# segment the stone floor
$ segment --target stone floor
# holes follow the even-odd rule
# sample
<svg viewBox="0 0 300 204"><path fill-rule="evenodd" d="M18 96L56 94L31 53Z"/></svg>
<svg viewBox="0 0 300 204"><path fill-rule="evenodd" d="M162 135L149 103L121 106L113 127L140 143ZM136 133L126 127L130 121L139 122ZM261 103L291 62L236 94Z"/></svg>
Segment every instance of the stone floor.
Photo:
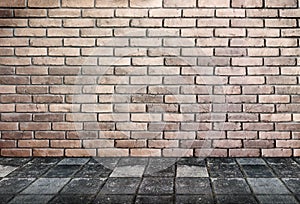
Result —
<svg viewBox="0 0 300 204"><path fill-rule="evenodd" d="M0 158L0 203L40 203L125 203L199 203L203 204L210 203L245 203L249 204L254 203L281 203L285 204L300 203L300 158L268 158L264 159L258 158L241 158L237 159L225 158L204 159L196 158L105 158L101 159L89 158Z"/></svg>

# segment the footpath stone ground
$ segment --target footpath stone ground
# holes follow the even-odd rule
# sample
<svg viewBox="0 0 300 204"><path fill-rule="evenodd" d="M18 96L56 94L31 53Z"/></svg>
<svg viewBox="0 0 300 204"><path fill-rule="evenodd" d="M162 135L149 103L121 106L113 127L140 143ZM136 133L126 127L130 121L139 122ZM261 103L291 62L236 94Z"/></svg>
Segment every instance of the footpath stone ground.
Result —
<svg viewBox="0 0 300 204"><path fill-rule="evenodd" d="M193 158L83 158L0 158L0 203L36 203L40 204L45 203L160 203L199 203L203 204L210 203L230 203L293 204L300 203L300 158Z"/></svg>

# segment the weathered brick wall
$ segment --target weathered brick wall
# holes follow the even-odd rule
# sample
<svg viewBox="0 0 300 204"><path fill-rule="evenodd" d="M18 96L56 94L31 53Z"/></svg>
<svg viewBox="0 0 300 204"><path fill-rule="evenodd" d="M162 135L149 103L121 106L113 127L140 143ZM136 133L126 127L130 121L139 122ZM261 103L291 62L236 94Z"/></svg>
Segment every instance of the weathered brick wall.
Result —
<svg viewBox="0 0 300 204"><path fill-rule="evenodd" d="M300 156L300 92L299 79L300 70L299 25L300 9L298 0L127 0L0 0L0 8L0 121L0 147L2 156L223 156L267 156Z"/></svg>

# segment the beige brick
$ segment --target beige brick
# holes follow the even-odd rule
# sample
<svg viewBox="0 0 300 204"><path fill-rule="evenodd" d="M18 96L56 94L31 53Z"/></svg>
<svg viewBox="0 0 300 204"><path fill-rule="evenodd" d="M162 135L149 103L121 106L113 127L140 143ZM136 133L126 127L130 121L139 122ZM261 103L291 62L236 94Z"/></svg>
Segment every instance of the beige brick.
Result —
<svg viewBox="0 0 300 204"><path fill-rule="evenodd" d="M198 0L198 7L214 7L212 8L217 7L226 7L226 8L230 6L230 0L217 0L208 2L204 0Z"/></svg>
<svg viewBox="0 0 300 204"><path fill-rule="evenodd" d="M148 143L148 147L153 148L175 148L179 146L178 141L179 140L149 140Z"/></svg>
<svg viewBox="0 0 300 204"><path fill-rule="evenodd" d="M128 1L118 0L96 0L96 7L105 8L110 7L117 8L128 7Z"/></svg>
<svg viewBox="0 0 300 204"><path fill-rule="evenodd" d="M219 28L215 29L215 36L218 37L245 37L246 35L246 29L242 28ZM232 26L235 27L240 27L238 26Z"/></svg>
<svg viewBox="0 0 300 204"><path fill-rule="evenodd" d="M255 18L262 17L278 17L278 13L276 9L272 9L268 8L269 9L252 9L246 10L247 17Z"/></svg>
<svg viewBox="0 0 300 204"><path fill-rule="evenodd" d="M263 0L246 0L248 1L240 0L232 0L232 7L241 8L257 8L262 7L263 3Z"/></svg>
<svg viewBox="0 0 300 204"><path fill-rule="evenodd" d="M43 56L47 55L47 49L45 48L16 48L15 51L16 55L19 56Z"/></svg>
<svg viewBox="0 0 300 204"><path fill-rule="evenodd" d="M248 33L248 36L251 37L279 37L280 33L280 30L279 29L263 28L261 29L247 29Z"/></svg>
<svg viewBox="0 0 300 204"><path fill-rule="evenodd" d="M144 0L131 0L130 3L130 7L139 8L151 8L162 7L162 0L150 0L152 1Z"/></svg>
<svg viewBox="0 0 300 204"><path fill-rule="evenodd" d="M137 157L160 157L161 155L161 150L159 149L154 149L146 148L148 149L144 148L146 149L131 149L130 152L130 156Z"/></svg>
<svg viewBox="0 0 300 204"><path fill-rule="evenodd" d="M166 17L164 18L171 17L180 17L181 15L181 10L179 9L168 9L168 12L166 12L166 9L150 9L149 13L149 17Z"/></svg>
<svg viewBox="0 0 300 204"><path fill-rule="evenodd" d="M96 18L94 17L102 18L106 18L113 17L114 15L114 10L112 9L85 9L83 10L82 11L82 15L83 17L87 17Z"/></svg>
<svg viewBox="0 0 300 204"><path fill-rule="evenodd" d="M131 27L143 27L147 28L158 27L162 27L162 20L160 19L132 19L131 24L130 22Z"/></svg>
<svg viewBox="0 0 300 204"><path fill-rule="evenodd" d="M244 38L235 38L230 40L230 46L233 47L262 47L264 46L264 42L263 39L246 38L242 39Z"/></svg>
<svg viewBox="0 0 300 204"><path fill-rule="evenodd" d="M246 13L244 9L217 9L216 12L216 16L219 17L245 17L246 15Z"/></svg>
<svg viewBox="0 0 300 204"><path fill-rule="evenodd" d="M264 21L261 19L232 19L231 22L231 26L234 27L243 27L241 28L249 27L253 28L254 27L264 27Z"/></svg>
<svg viewBox="0 0 300 204"><path fill-rule="evenodd" d="M65 156L68 157L95 157L96 155L96 150L94 149L65 149Z"/></svg>
<svg viewBox="0 0 300 204"><path fill-rule="evenodd" d="M94 7L94 0L87 0L83 1L79 0L62 0L62 7L70 7L68 8L77 7L81 8L88 7Z"/></svg>
<svg viewBox="0 0 300 204"><path fill-rule="evenodd" d="M38 28L45 27L61 27L62 25L62 20L58 19L29 19L29 23L30 27L40 27Z"/></svg>
<svg viewBox="0 0 300 204"><path fill-rule="evenodd" d="M80 17L81 15L81 11L78 9L51 9L53 10L49 10L49 17L63 17L67 18L76 17Z"/></svg>
<svg viewBox="0 0 300 204"><path fill-rule="evenodd" d="M229 149L229 156L232 157L259 157L260 155L260 150L258 149L252 149L248 148L246 149Z"/></svg>
<svg viewBox="0 0 300 204"><path fill-rule="evenodd" d="M164 22L164 27L181 27L179 28L188 27L195 27L196 25L196 20L192 19L165 19Z"/></svg>
<svg viewBox="0 0 300 204"><path fill-rule="evenodd" d="M63 20L63 26L66 27L94 27L95 25L95 20L93 19L67 19Z"/></svg>
<svg viewBox="0 0 300 204"><path fill-rule="evenodd" d="M62 46L62 39L57 38L57 39L40 38L32 38L34 39L30 39L30 46L37 47L49 47Z"/></svg>
<svg viewBox="0 0 300 204"><path fill-rule="evenodd" d="M212 28L217 27L229 27L229 19L213 18L202 18L197 20L197 27L205 27L203 28L210 27Z"/></svg>
<svg viewBox="0 0 300 204"><path fill-rule="evenodd" d="M18 28L16 30L15 28L14 34L17 36L36 37L39 37L46 36L46 29L34 28Z"/></svg>
<svg viewBox="0 0 300 204"><path fill-rule="evenodd" d="M265 27L272 27L270 28L277 27L287 27L291 28L293 27L297 27L297 21L294 19L266 19L265 22Z"/></svg>
<svg viewBox="0 0 300 204"><path fill-rule="evenodd" d="M266 132L260 131L259 134L259 138L262 139L290 139L290 132Z"/></svg>
<svg viewBox="0 0 300 204"><path fill-rule="evenodd" d="M60 6L60 1L58 0L42 0L44 1L36 0L28 0L28 7L31 8L56 8Z"/></svg>
<svg viewBox="0 0 300 204"><path fill-rule="evenodd" d="M116 16L119 17L127 17L134 18L147 17L148 15L148 10L146 9L116 9Z"/></svg>
<svg viewBox="0 0 300 204"><path fill-rule="evenodd" d="M196 7L196 0L164 0L164 4L163 5L165 8L172 7L170 8L175 7L183 7L187 8L192 7Z"/></svg>
<svg viewBox="0 0 300 204"><path fill-rule="evenodd" d="M262 156L265 157L291 157L292 155L292 150L290 149L284 149L276 148L274 149L262 149Z"/></svg>
<svg viewBox="0 0 300 204"><path fill-rule="evenodd" d="M265 0L265 4L267 8L277 8L286 7L290 8L297 7L297 1L295 0L287 0L283 1L279 0Z"/></svg>
<svg viewBox="0 0 300 204"><path fill-rule="evenodd" d="M200 8L202 9L184 9L183 12L183 17L213 17L214 15L214 10L212 9L204 9Z"/></svg>
<svg viewBox="0 0 300 204"><path fill-rule="evenodd" d="M192 149L178 149L175 148L171 149L163 149L163 153L162 153L164 157L191 157L193 156L193 152Z"/></svg>
<svg viewBox="0 0 300 204"><path fill-rule="evenodd" d="M45 9L15 9L14 12L15 12L15 16L18 17L46 17L47 15L47 10Z"/></svg>
<svg viewBox="0 0 300 204"><path fill-rule="evenodd" d="M146 142L147 144L146 140L116 140L115 143L115 147L122 148L142 148L146 147Z"/></svg>

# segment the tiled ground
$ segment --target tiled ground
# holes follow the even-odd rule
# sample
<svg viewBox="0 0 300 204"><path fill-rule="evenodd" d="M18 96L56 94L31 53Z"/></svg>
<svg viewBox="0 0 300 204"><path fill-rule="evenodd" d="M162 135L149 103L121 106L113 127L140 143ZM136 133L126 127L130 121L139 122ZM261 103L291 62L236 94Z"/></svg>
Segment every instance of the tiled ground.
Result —
<svg viewBox="0 0 300 204"><path fill-rule="evenodd" d="M199 203L203 204L210 203L264 203L281 203L285 204L300 203L300 158L293 158L269 158L265 159L243 158L238 159L222 158L209 159L189 158L182 158L178 159L170 158L107 158L103 159L73 158L0 158L0 203L40 203L150 203Z"/></svg>

